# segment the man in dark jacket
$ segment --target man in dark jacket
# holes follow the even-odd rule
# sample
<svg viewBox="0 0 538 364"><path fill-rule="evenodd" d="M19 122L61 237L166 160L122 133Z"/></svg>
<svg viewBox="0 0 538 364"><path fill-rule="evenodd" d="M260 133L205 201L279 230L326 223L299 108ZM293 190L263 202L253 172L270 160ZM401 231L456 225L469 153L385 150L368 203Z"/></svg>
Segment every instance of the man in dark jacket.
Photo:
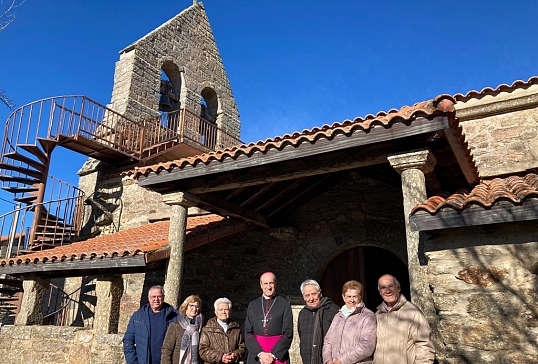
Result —
<svg viewBox="0 0 538 364"><path fill-rule="evenodd" d="M127 364L160 364L161 358L161 349L168 325L177 319L178 313L172 306L164 302L164 291L162 286L154 286L149 289L148 296L149 303L144 305L132 315L128 324L126 332L123 339L123 349Z"/></svg>
<svg viewBox="0 0 538 364"><path fill-rule="evenodd" d="M300 353L302 358L303 364L322 364L322 356L323 340L329 328L334 317L339 310L339 307L327 297L322 297L320 285L315 280L309 279L302 283L300 289L306 304L304 308L300 311L298 319L298 331L300 339Z"/></svg>

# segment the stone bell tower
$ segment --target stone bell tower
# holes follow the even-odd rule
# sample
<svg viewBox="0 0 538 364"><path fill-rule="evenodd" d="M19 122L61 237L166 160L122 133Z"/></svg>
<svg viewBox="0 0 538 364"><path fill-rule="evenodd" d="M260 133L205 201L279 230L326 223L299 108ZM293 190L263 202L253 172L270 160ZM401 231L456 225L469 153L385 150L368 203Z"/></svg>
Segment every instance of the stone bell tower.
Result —
<svg viewBox="0 0 538 364"><path fill-rule="evenodd" d="M222 60L215 42L203 4L194 0L192 5L171 19L121 51L119 60L116 64L113 89L110 108L134 120L142 120L158 115L160 110L167 112L183 109L212 123L232 136L239 140L240 128L239 113Z"/></svg>

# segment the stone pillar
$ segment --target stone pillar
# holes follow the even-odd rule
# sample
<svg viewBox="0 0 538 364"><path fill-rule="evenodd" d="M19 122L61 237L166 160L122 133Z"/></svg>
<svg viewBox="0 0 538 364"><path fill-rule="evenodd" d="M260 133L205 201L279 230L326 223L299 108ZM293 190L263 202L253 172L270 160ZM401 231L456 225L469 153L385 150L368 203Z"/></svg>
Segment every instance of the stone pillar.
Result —
<svg viewBox="0 0 538 364"><path fill-rule="evenodd" d="M429 150L425 149L389 156L388 160L391 165L401 176L402 189L408 259L408 267L410 282L411 299L416 305L422 309L431 327L434 343L439 356L443 356L444 348L438 325L438 320L429 288L429 284L427 276L427 267L425 263L423 248L424 242L421 243L422 236L419 231L414 231L410 228L409 221L409 216L413 207L427 200L425 175L433 171L436 163L435 157Z"/></svg>
<svg viewBox="0 0 538 364"><path fill-rule="evenodd" d="M166 296L166 301L177 309L179 305L183 268L184 247L186 240L187 214L189 207L193 207L197 205L199 200L196 196L182 192L175 192L163 195L163 202L171 206L170 217L170 224L168 242L170 249L170 257L168 261L164 287Z"/></svg>
<svg viewBox="0 0 538 364"><path fill-rule="evenodd" d="M123 280L121 277L113 276L107 277L98 277L96 280L96 289L97 303L95 308L93 329L96 333L105 334L114 334L118 332L118 327L120 312L120 302L123 292Z"/></svg>
<svg viewBox="0 0 538 364"><path fill-rule="evenodd" d="M26 277L23 281L23 295L20 312L16 315L15 325L43 325L43 307L45 295L50 286L50 279L31 276L33 277Z"/></svg>

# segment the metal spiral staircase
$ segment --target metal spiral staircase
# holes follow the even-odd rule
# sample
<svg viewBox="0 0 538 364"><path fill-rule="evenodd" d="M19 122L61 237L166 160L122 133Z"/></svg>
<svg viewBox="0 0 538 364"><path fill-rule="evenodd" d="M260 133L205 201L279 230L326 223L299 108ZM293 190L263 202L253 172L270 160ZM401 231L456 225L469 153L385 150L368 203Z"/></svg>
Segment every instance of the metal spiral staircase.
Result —
<svg viewBox="0 0 538 364"><path fill-rule="evenodd" d="M7 258L72 243L77 240L83 221L84 192L49 175L52 153L57 145L114 165L123 165L148 161L158 156L172 158L181 156L186 152L176 153L182 145L188 145L191 151L206 152L239 144L239 140L213 124L184 109L169 113L161 114L143 121L132 120L84 96L63 96L40 100L21 107L10 115L5 126L0 159L0 178L2 189L13 194L17 206L15 210L0 216L0 259ZM8 289L13 280L9 282L0 280L0 301L4 300L15 307L17 303L10 299L20 291L19 287Z"/></svg>

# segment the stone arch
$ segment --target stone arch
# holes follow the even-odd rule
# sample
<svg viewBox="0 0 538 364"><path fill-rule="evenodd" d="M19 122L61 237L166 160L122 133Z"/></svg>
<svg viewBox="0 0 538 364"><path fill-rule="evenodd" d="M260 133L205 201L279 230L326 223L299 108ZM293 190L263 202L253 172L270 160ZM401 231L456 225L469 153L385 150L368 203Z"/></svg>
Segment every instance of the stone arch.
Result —
<svg viewBox="0 0 538 364"><path fill-rule="evenodd" d="M384 274L392 274L398 279L402 287L401 292L409 299L410 290L408 269L405 263L398 256L386 249L374 246L365 246L363 245L350 248L332 258L325 268L321 276L320 283L323 294L329 297L339 306L343 305L341 290L343 284L347 281L353 279L358 280L364 285L365 293L363 299L368 308L375 312L376 307L381 303L381 298L377 290L377 279Z"/></svg>
<svg viewBox="0 0 538 364"><path fill-rule="evenodd" d="M217 94L213 88L207 86L202 89L201 94L201 111L200 116L204 119L214 124L217 124L217 120L219 104L218 98Z"/></svg>
<svg viewBox="0 0 538 364"><path fill-rule="evenodd" d="M173 62L169 60L163 62L161 69L161 75L159 93L160 93L159 106L159 111L170 112L181 109L181 100L180 102L182 83L182 77L180 68Z"/></svg>

